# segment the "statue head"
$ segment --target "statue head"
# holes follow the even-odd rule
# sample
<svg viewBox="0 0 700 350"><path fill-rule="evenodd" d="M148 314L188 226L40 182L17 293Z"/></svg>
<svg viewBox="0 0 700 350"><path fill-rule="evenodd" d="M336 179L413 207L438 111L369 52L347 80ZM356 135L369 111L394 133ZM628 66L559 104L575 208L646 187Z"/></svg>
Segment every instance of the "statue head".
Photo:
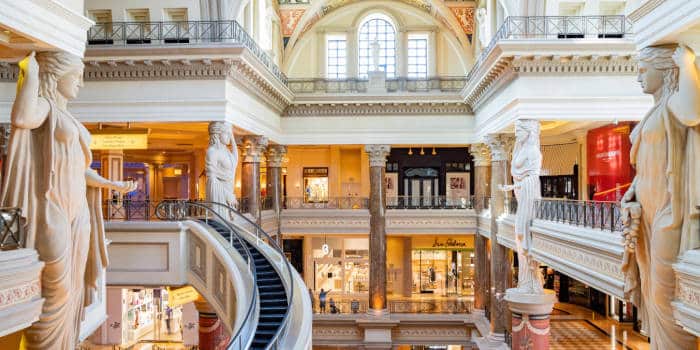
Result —
<svg viewBox="0 0 700 350"><path fill-rule="evenodd" d="M652 94L663 93L660 96L668 95L678 90L678 77L679 71L678 67L674 61L673 56L678 46L677 44L667 44L669 45L650 46L641 50L638 56L638 76L637 80L641 85L644 93Z"/></svg>
<svg viewBox="0 0 700 350"><path fill-rule="evenodd" d="M227 146L232 143L233 137L232 129L232 125L228 122L220 121L210 122L208 129L210 137L209 145L222 145Z"/></svg>
<svg viewBox="0 0 700 350"><path fill-rule="evenodd" d="M540 145L539 137L540 133L540 124L538 120L528 119L518 119L515 123L516 144L525 147L529 146L533 146L539 149Z"/></svg>
<svg viewBox="0 0 700 350"><path fill-rule="evenodd" d="M36 59L39 66L39 76L40 82L39 95L51 101L58 101L59 95L68 100L76 98L80 88L83 84L83 75L84 65L80 57L74 55L66 52L58 51L60 52L41 52L36 54Z"/></svg>

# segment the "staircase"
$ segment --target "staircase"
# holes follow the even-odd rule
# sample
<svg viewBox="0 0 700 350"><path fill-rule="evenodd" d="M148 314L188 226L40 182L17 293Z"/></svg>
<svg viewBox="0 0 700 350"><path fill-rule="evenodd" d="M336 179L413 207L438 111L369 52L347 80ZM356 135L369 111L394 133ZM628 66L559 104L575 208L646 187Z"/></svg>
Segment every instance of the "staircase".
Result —
<svg viewBox="0 0 700 350"><path fill-rule="evenodd" d="M245 240L232 239L230 230L223 224L215 220L208 220L202 219L201 222L207 224L215 230L231 243L233 247L241 253L241 255L245 255L245 251L241 243L245 244L253 259L255 266L255 278L259 296L260 306L260 313L257 328L250 349L267 349L270 345L274 337L281 328L285 315L288 311L289 307L287 299L287 294L281 278L279 274L268 260L256 247Z"/></svg>

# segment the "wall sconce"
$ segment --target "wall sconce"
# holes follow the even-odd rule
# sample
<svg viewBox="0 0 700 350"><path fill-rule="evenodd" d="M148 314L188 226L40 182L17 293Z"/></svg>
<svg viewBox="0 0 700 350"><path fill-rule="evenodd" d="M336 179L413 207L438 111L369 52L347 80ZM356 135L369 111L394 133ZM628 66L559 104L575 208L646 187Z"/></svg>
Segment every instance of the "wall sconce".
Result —
<svg viewBox="0 0 700 350"><path fill-rule="evenodd" d="M411 156L409 155L413 155L412 149L413 148L409 147L408 155Z"/></svg>
<svg viewBox="0 0 700 350"><path fill-rule="evenodd" d="M420 155L425 155L425 153L423 147L424 146L421 146Z"/></svg>
<svg viewBox="0 0 700 350"><path fill-rule="evenodd" d="M436 154L437 156L437 153L434 146L432 149L432 151L431 155L435 156Z"/></svg>

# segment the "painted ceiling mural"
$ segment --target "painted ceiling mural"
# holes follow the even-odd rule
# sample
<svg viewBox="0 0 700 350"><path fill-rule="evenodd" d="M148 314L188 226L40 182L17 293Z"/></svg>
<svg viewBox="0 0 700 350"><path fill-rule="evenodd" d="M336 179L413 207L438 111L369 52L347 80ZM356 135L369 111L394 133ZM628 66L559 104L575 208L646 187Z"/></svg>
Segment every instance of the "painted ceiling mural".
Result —
<svg viewBox="0 0 700 350"><path fill-rule="evenodd" d="M291 9L280 9L280 18L281 18L283 37L290 37L293 33L296 27L306 10L302 8L293 8Z"/></svg>
<svg viewBox="0 0 700 350"><path fill-rule="evenodd" d="M462 29L466 34L470 35L474 33L474 21L475 9L473 5L462 4L458 3L451 4L446 4L458 21Z"/></svg>

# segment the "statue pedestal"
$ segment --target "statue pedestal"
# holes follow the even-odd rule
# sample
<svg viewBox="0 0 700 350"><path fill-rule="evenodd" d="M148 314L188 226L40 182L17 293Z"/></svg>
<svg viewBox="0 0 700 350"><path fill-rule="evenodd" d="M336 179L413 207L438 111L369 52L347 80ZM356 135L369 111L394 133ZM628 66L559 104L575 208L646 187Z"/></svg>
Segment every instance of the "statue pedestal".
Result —
<svg viewBox="0 0 700 350"><path fill-rule="evenodd" d="M556 301L556 296L553 290L545 290L545 294L530 294L522 293L515 288L511 288L506 291L505 299L508 303L512 314L512 349L516 349L549 350L550 316L553 306Z"/></svg>
<svg viewBox="0 0 700 350"><path fill-rule="evenodd" d="M387 93L386 84L386 73L383 71L368 71L368 78L367 93Z"/></svg>

